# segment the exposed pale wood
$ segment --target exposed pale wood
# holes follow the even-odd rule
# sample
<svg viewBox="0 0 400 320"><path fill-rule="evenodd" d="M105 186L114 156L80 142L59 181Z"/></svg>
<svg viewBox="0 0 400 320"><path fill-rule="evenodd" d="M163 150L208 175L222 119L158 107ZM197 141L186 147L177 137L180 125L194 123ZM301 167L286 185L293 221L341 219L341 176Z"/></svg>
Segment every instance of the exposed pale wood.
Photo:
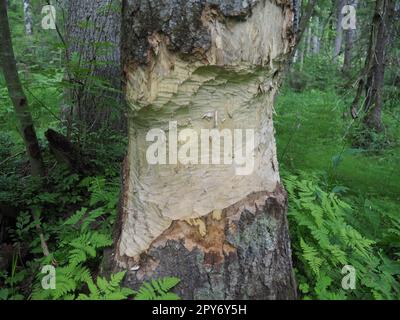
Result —
<svg viewBox="0 0 400 320"><path fill-rule="evenodd" d="M208 295L212 298L292 298L296 295L291 261L290 244L287 231L285 194L281 189L273 126L274 99L281 81L281 76L295 43L292 2L267 0L230 2L205 0L194 3L175 0L168 3L126 0L124 4L123 25L123 63L126 82L126 95L129 106L129 149L125 165L120 225L114 258L119 267L131 269L127 282L133 287L145 278L167 275L179 275L184 287L177 289L184 298L200 298ZM237 175L235 164L213 165L192 164L162 165L149 165L146 160L146 134L152 129L159 128L168 133L171 120L178 122L178 131L191 127L199 133L201 129L255 129L254 171L247 175ZM175 18L184 15L188 20ZM208 114L219 117L208 119ZM190 274L197 274L192 280Z"/></svg>

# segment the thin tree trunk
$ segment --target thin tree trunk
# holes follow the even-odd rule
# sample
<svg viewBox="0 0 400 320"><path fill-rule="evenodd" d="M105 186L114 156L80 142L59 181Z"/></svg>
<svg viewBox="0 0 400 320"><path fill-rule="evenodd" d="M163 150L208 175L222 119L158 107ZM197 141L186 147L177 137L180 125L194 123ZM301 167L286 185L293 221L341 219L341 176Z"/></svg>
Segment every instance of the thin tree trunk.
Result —
<svg viewBox="0 0 400 320"><path fill-rule="evenodd" d="M352 68L352 60L353 48L356 35L356 30L352 29L349 29L344 31L345 37L345 46L344 55L343 72L346 73L350 73ZM348 0L346 4L351 5L357 8L358 2L358 0Z"/></svg>
<svg viewBox="0 0 400 320"><path fill-rule="evenodd" d="M24 16L25 33L29 36L33 34L33 29L32 24L33 26L32 16L31 5L30 0L23 0Z"/></svg>
<svg viewBox="0 0 400 320"><path fill-rule="evenodd" d="M299 45L306 30L308 25L309 31L310 29L310 23L312 16L314 13L316 6L316 0L309 0L307 6L302 10L300 9L303 9L301 5L300 0L296 2L295 1L294 7L299 9L302 13L299 19L298 27L296 32L296 44Z"/></svg>
<svg viewBox="0 0 400 320"><path fill-rule="evenodd" d="M307 29L307 33L306 50L306 56L310 56L312 51L312 28L311 24L310 24Z"/></svg>
<svg viewBox="0 0 400 320"><path fill-rule="evenodd" d="M129 148L124 167L123 191L114 258L116 268L128 269L126 285L136 289L144 280L166 276L178 276L182 281L175 291L184 299L292 299L296 297L296 286L293 273L286 215L287 197L280 180L272 118L274 98L281 82L281 76L294 47L294 42L292 1L255 0L228 4L222 0L189 2L181 0L162 2L125 0L123 6L122 53L126 84L125 91L129 107ZM207 130L217 133L235 136L235 146L231 150L226 143L230 140L225 135L217 156L226 155L225 162L210 159L210 151L219 139L211 136ZM249 170L245 172L238 162L244 149L248 152ZM153 153L148 149L155 145L148 142L150 135L158 136L159 149ZM149 155L158 157L159 162L149 161ZM239 138L240 133L247 136L244 141ZM164 164L163 156L169 160Z"/></svg>
<svg viewBox="0 0 400 320"><path fill-rule="evenodd" d="M300 68L299 66L300 71L302 71L304 67L304 47L303 45L299 52L300 58L299 56L299 60Z"/></svg>
<svg viewBox="0 0 400 320"><path fill-rule="evenodd" d="M314 27L314 31L312 35L312 52L314 55L319 54L320 50L320 35L321 37L320 28L320 21L319 17L317 17L315 18Z"/></svg>
<svg viewBox="0 0 400 320"><path fill-rule="evenodd" d="M337 11L336 15L337 19L336 24L336 34L335 41L334 56L334 60L338 60L337 59L340 54L342 46L343 31L342 26L342 17L343 19L342 9L344 5L345 1L343 0L338 0L336 1L337 7Z"/></svg>
<svg viewBox="0 0 400 320"><path fill-rule="evenodd" d="M9 93L11 99L20 125L21 133L23 139L26 147L28 157L30 162L32 175L39 176L44 175L44 166L39 145L34 126L31 114L28 108L28 101L23 91L17 70L16 62L12 45L11 34L8 20L7 7L7 0L0 0L1 5L0 10L0 51L1 65Z"/></svg>

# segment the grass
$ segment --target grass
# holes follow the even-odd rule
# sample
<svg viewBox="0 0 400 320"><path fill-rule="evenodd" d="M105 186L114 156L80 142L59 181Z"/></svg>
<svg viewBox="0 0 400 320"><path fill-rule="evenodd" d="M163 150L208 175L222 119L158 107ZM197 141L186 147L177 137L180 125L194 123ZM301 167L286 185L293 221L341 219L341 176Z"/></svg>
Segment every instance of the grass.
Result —
<svg viewBox="0 0 400 320"><path fill-rule="evenodd" d="M342 115L348 108L351 98L342 98L333 90L325 89L324 91L312 89L301 92L295 92L285 87L277 100L275 121L277 144L281 174L286 180L292 173L299 184L303 181L317 181L318 186L326 192L340 193L340 198L352 208L348 211L343 211L343 221L329 221L329 215L322 206L310 207L306 206L299 211L298 205L303 200L299 194L288 193L292 197L289 203L289 223L293 252L293 259L302 298L335 299L346 297L352 299L356 298L393 299L400 297L400 289L398 282L400 271L399 215L400 203L400 173L398 169L400 162L400 147L396 140L400 135L399 123L391 113L384 111L383 119L386 127L385 137L392 143L373 146L375 150L355 149L348 133L354 134L357 123ZM358 289L347 293L340 289L340 281L336 271L337 265L330 260L331 249L324 247L322 242L318 241L319 228L311 227L303 222L321 212L326 214L323 219L325 224L333 223L336 227L328 232L330 241L346 254L346 263L356 266L358 277ZM371 241L368 258L359 257L349 244L357 246L361 240ZM312 272L310 259L315 261L323 255L321 268L323 276L317 277ZM317 253L313 259L307 256L301 244L302 239L307 239ZM353 230L360 233L360 238L341 242L344 230ZM330 281L324 284L326 278ZM288 185L290 181L284 180Z"/></svg>
<svg viewBox="0 0 400 320"><path fill-rule="evenodd" d="M277 101L275 122L277 134L278 155L283 170L321 171L329 175L331 185L346 186L351 194L369 197L384 198L400 206L400 172L398 168L400 161L400 144L394 144L389 147L373 153L366 150L354 150L349 141L345 137L349 127L351 128L351 120L342 116L349 104L332 91L324 92L317 90L311 90L298 93L284 89ZM398 122L390 116L385 115L384 120L390 136L395 137L400 135L400 127ZM341 161L337 161L340 155Z"/></svg>

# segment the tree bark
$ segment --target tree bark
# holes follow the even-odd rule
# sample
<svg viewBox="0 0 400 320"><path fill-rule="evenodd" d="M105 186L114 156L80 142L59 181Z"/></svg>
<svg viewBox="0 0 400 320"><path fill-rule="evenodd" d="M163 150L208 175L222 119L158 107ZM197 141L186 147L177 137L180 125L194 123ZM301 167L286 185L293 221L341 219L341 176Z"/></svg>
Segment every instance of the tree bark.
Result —
<svg viewBox="0 0 400 320"><path fill-rule="evenodd" d="M342 17L343 19L342 9L344 5L345 1L343 0L338 0L336 1L337 7L337 11L336 15L337 19L336 24L336 32L334 54L334 61L335 59L336 61L340 54L342 46L343 33L342 24Z"/></svg>
<svg viewBox="0 0 400 320"><path fill-rule="evenodd" d="M383 93L384 79L386 59L386 46L388 46L390 24L393 18L395 4L395 0L378 0L376 6L373 22L373 27L371 32L370 55L370 67L366 84L366 101L364 107L366 114L364 121L368 127L378 132L383 130L381 115L383 103L382 95Z"/></svg>
<svg viewBox="0 0 400 320"><path fill-rule="evenodd" d="M7 0L0 0L0 56L1 60L0 63L3 71L9 94L11 99L19 122L21 133L27 152L31 168L31 175L40 176L44 174L44 166L39 145L34 126L31 114L28 107L28 101L24 93L20 80L17 69L14 51L12 45L11 34L8 20L7 7Z"/></svg>
<svg viewBox="0 0 400 320"><path fill-rule="evenodd" d="M321 38L320 25L320 21L319 17L315 17L314 27L314 31L312 35L312 54L316 55L320 53L320 44Z"/></svg>
<svg viewBox="0 0 400 320"><path fill-rule="evenodd" d="M305 6L304 10L298 10L302 12L302 13L299 19L299 22L298 27L296 30L296 42L297 46L300 43L306 29L309 28L308 30L310 31L310 26L309 26L311 18L314 13L316 6L316 0L309 0L306 7ZM304 8L300 5L300 1L299 0L296 4L295 2L295 7L300 7L298 8L302 9Z"/></svg>
<svg viewBox="0 0 400 320"><path fill-rule="evenodd" d="M345 37L345 46L344 55L343 72L347 73L351 73L350 72L352 68L352 62L353 48L356 35L356 30L352 29L349 29L344 31ZM358 4L358 0L351 0L347 1L347 5L351 5L356 8Z"/></svg>
<svg viewBox="0 0 400 320"><path fill-rule="evenodd" d="M76 57L69 75L69 80L74 86L70 93L73 115L69 120L75 119L88 130L92 131L104 127L125 130L126 126L124 120L121 77L120 44L120 28L121 20L120 13L121 7L120 0L70 0L64 3L67 14L66 27L67 59L71 62Z"/></svg>
<svg viewBox="0 0 400 320"><path fill-rule="evenodd" d="M311 24L310 24L307 29L306 47L306 56L310 56L312 47L312 29Z"/></svg>
<svg viewBox="0 0 400 320"><path fill-rule="evenodd" d="M177 276L183 280L175 290L183 299L296 299L296 286L293 273L286 215L287 198L280 181L272 119L274 99L281 82L281 77L295 44L292 1L270 0L235 1L215 0L191 1L175 0L162 3L158 1L124 0L123 4L122 55L126 83L125 92L129 107L128 121L129 147L124 167L124 176L119 225L117 229L114 261L116 269L128 269L126 285L136 289L144 280L166 276ZM254 145L247 149L249 140L239 140L235 150L249 150L254 160L253 170L238 173L238 162L208 165L210 145L217 142L209 136L190 150L189 154L201 154L200 160L193 157L187 162L182 161L174 162L177 149L180 160L182 148L187 145L181 135L185 129L192 129L201 137L203 129L234 131L254 132ZM168 135L168 164L153 165L148 162L149 144L146 139L150 130L158 128ZM233 157L232 149L221 149L218 155L228 155L227 160ZM174 142L174 135L181 137Z"/></svg>
<svg viewBox="0 0 400 320"><path fill-rule="evenodd" d="M31 5L30 0L23 0L24 16L25 33L29 36L33 34L33 29L32 24L33 26L32 16Z"/></svg>
<svg viewBox="0 0 400 320"><path fill-rule="evenodd" d="M358 105L363 91L365 91L365 102L362 104L365 115L363 119L366 126L375 132L379 132L383 130L381 115L383 103L382 97L384 82L386 56L390 31L390 25L393 20L395 5L395 0L377 0L371 27L370 41L366 59L365 67L359 81L357 93L352 105L352 113L353 117L357 117L359 112L355 111Z"/></svg>

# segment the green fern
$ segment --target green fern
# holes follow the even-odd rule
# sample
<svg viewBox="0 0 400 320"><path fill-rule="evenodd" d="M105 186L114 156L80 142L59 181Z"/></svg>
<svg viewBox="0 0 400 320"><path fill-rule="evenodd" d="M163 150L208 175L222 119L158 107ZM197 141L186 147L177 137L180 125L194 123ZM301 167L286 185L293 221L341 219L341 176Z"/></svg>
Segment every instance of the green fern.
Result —
<svg viewBox="0 0 400 320"><path fill-rule="evenodd" d="M135 297L135 300L180 300L179 296L169 291L179 284L180 279L175 277L167 277L157 280L151 280L151 282L145 282L142 286L138 291Z"/></svg>
<svg viewBox="0 0 400 320"><path fill-rule="evenodd" d="M89 258L95 258L97 249L103 248L112 245L112 239L107 235L92 231L93 232L88 232L71 241L70 246L74 248L71 249L68 257L69 263L73 265L77 265L85 261Z"/></svg>
<svg viewBox="0 0 400 320"><path fill-rule="evenodd" d="M77 298L77 300L125 300L134 294L134 291L128 288L121 288L120 285L125 275L125 272L121 272L116 274L111 275L110 281L108 281L104 278L98 276L96 283L94 283L92 278L88 279L87 284L90 292L88 295L81 293Z"/></svg>
<svg viewBox="0 0 400 320"><path fill-rule="evenodd" d="M56 278L55 289L48 289L46 290L42 288L41 281L43 276L41 273L32 293L31 299L36 300L41 300L54 299L52 300L64 299L71 300L71 298L75 296L75 291L80 289L83 285L85 283L91 279L90 271L86 267L82 266L68 265L64 267L60 267L56 268Z"/></svg>
<svg viewBox="0 0 400 320"><path fill-rule="evenodd" d="M297 261L296 268L299 287L305 299L369 299L374 298L395 299L399 297L400 293L399 277L400 273L400 261L392 261L377 253L376 242L367 238L346 219L354 215L354 211L348 203L339 198L337 194L323 191L316 182L319 178L300 172L298 176L290 175L284 178L289 197L289 219L293 250ZM356 269L358 288L353 291L345 291L341 286L342 275L340 271L344 265L351 265ZM397 234L398 228L393 230L387 229L386 236L390 234Z"/></svg>

